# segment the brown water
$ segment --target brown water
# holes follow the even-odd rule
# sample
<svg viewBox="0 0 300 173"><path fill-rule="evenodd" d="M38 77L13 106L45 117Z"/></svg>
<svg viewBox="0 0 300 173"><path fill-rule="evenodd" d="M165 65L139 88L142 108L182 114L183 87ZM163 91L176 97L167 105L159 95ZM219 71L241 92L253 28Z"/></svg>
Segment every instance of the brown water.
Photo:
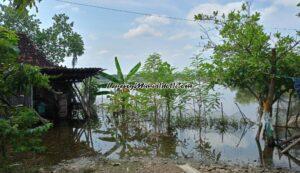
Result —
<svg viewBox="0 0 300 173"><path fill-rule="evenodd" d="M102 119L101 123L97 123L76 125L68 123L64 123L56 124L43 138L44 144L47 148L47 152L40 154L24 154L21 156L15 156L12 160L23 165L27 169L48 165L54 165L64 160L91 155L98 154L110 159L128 158L133 157L159 157L175 159L188 159L205 162L214 162L218 161L233 164L246 164L287 168L293 170L300 170L300 162L295 158L300 158L300 146L290 150L291 157L286 155L281 155L278 149L265 148L262 140L259 145L255 140L256 127L241 127L237 129L229 128L225 132L221 132L213 128L194 128L176 129L171 133L155 133L149 123L145 122L133 123L133 125L128 124L117 128ZM282 139L286 138L286 129L276 129L278 137ZM291 134L300 129L289 129L287 134Z"/></svg>
<svg viewBox="0 0 300 173"><path fill-rule="evenodd" d="M163 126L155 128L148 122L126 122L122 125L117 126L105 119L103 113L99 122L80 124L62 122L53 126L43 137L44 146L47 148L46 152L39 154L27 153L12 155L9 159L13 172L30 172L41 167L54 165L66 160L85 156L100 155L109 159L114 159L136 157L157 157L168 158L176 160L190 160L202 162L225 162L231 164L248 164L260 166L265 166L280 167L300 171L300 145L289 151L290 155L281 155L277 148L266 148L263 141L256 143L255 138L257 126L241 126L237 129L230 127L223 129L205 127L189 128L176 128L171 133L166 133ZM228 115L236 115L237 109L233 101L235 94L230 91L224 91L226 97L222 98L224 109L224 113ZM256 122L257 106L254 102L253 104L241 105L241 108L248 118ZM295 133L299 133L299 129L294 129L276 128L277 139L285 139ZM0 168L0 172L8 172L1 170Z"/></svg>

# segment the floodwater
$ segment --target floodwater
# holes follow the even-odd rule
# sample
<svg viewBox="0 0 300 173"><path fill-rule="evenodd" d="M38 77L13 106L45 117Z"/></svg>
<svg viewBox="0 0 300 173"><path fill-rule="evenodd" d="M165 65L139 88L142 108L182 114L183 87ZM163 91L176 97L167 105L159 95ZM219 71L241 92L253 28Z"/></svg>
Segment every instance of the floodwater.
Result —
<svg viewBox="0 0 300 173"><path fill-rule="evenodd" d="M159 128L153 128L150 122L125 122L121 125L117 126L104 116L99 114L99 122L95 122L83 124L73 124L65 122L57 124L43 136L43 143L47 149L45 153L31 155L30 159L24 156L24 164L38 166L53 165L57 164L61 161L84 156L88 156L97 154L110 159L124 159L134 157L153 157L168 158L176 160L187 160L211 162L225 162L229 164L248 164L260 166L268 166L285 168L293 170L300 170L300 148L299 146L289 151L289 155L282 155L277 148L272 149L265 146L263 141L257 143L255 138L257 126L241 126L236 129L230 127L225 130L220 130L214 127L190 128L178 128L169 133L164 132ZM222 100L224 104L224 110L227 115L234 115L238 111L234 103L234 93L228 90L223 92L224 96ZM256 120L257 105L255 103L240 106L243 111L251 120ZM276 132L277 138L283 140L299 131L299 129L292 129L276 128ZM23 157L16 157L12 159L19 162Z"/></svg>
<svg viewBox="0 0 300 173"><path fill-rule="evenodd" d="M58 124L48 132L44 137L44 143L47 148L46 152L42 154L37 154L32 158L39 161L39 165L51 165L56 164L64 160L91 155L98 154L110 159L124 159L132 157L170 158L176 160L188 160L210 162L214 162L218 161L230 164L248 164L260 166L287 168L293 170L300 170L300 164L297 158L300 158L300 147L290 150L291 157L280 154L278 149L265 148L263 141L257 144L254 138L255 137L256 127L247 127L236 130L230 130L222 133L215 129L205 128L207 129L178 129L173 131L172 135L159 135L147 130L148 123L138 124L144 128L131 127L121 128L114 128L102 122L91 125L82 125L78 126L65 123ZM284 139L286 133L285 129L276 129L278 137ZM290 129L287 134L294 133L295 129Z"/></svg>

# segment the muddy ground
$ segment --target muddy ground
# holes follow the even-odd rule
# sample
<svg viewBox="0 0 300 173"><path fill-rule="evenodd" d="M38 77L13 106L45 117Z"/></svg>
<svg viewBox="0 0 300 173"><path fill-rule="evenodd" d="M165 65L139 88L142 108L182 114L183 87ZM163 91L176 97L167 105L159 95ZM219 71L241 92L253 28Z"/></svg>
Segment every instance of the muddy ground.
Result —
<svg viewBox="0 0 300 173"><path fill-rule="evenodd" d="M176 161L168 159L150 158L135 158L123 160L109 160L97 157L85 157L80 158L67 161L64 161L58 165L51 167L46 168L42 168L38 171L41 173L213 173L267 173L277 173L294 172L298 171L292 171L286 170L279 168L269 168L259 167L251 165L242 166L236 165L231 165L218 163L202 163L190 161Z"/></svg>

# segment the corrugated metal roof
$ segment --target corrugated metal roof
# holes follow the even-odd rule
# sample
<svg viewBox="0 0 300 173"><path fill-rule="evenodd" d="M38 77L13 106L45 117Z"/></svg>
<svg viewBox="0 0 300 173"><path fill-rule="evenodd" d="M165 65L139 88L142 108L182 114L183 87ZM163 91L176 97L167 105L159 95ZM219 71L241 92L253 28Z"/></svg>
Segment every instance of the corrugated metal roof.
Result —
<svg viewBox="0 0 300 173"><path fill-rule="evenodd" d="M57 67L54 67L50 68L42 68L41 71L43 73L52 76L56 76L50 79L54 81L70 81L79 82L86 78L91 77L98 74L101 70L102 71L104 70L101 68L71 68Z"/></svg>

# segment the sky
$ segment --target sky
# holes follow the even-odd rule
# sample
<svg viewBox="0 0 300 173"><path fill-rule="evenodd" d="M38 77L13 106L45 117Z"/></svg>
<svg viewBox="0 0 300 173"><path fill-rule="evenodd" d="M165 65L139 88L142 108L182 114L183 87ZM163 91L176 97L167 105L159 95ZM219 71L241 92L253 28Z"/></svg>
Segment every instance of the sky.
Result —
<svg viewBox="0 0 300 173"><path fill-rule="evenodd" d="M227 13L235 9L239 9L244 1L206 0L104 0L67 0L73 2L118 9L154 14L151 16L146 16L119 12L84 6L74 5L54 0L43 0L37 4L38 10L37 17L42 21L42 27L49 27L52 23L52 17L56 14L65 13L70 17L70 21L74 21L74 30L82 35L85 46L85 54L79 57L77 67L100 67L105 69L109 73L115 73L114 61L114 57L118 57L124 73L128 73L130 69L139 62L144 62L149 55L155 52L161 54L163 60L168 62L178 70L182 69L189 66L191 62L191 58L200 52L201 38L202 33L201 26L207 29L211 27L210 22L205 22L197 23L189 21L172 20L172 19L158 17L161 16L168 16L189 19L193 19L194 15L199 13L212 14L212 12L217 10L221 13ZM258 12L262 14L261 22L265 27L266 32L271 33L278 31L284 34L295 35L295 29L300 29L300 19L295 16L300 10L296 5L299 0L251 0L251 13ZM69 56L62 65L71 67L71 59ZM213 32L212 37L217 39L218 35ZM209 53L204 55L209 57Z"/></svg>

